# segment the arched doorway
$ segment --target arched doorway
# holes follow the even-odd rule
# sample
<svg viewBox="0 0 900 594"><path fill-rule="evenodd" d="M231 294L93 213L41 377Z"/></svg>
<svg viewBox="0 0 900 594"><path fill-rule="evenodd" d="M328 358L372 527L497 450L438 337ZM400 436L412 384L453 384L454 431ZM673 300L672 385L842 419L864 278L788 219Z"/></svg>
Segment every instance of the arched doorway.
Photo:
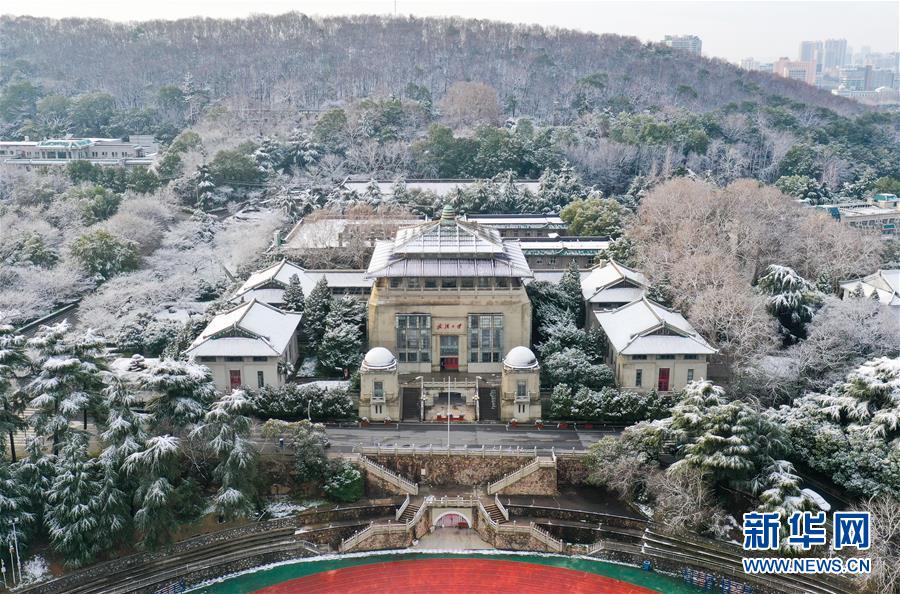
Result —
<svg viewBox="0 0 900 594"><path fill-rule="evenodd" d="M453 528L464 529L471 528L471 522L462 514L458 512L445 512L439 516L434 522L434 528Z"/></svg>

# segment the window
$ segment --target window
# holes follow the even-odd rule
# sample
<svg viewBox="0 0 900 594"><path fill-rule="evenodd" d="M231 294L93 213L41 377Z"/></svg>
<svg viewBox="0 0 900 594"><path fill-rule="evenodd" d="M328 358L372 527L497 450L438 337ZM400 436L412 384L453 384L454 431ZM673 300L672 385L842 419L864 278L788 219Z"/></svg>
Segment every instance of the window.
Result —
<svg viewBox="0 0 900 594"><path fill-rule="evenodd" d="M491 289L491 279L488 277L478 277L478 289Z"/></svg>
<svg viewBox="0 0 900 594"><path fill-rule="evenodd" d="M508 288L508 279L504 277L497 277L495 283L497 288Z"/></svg>
<svg viewBox="0 0 900 594"><path fill-rule="evenodd" d="M402 363L416 363L421 362L426 363L430 361L431 336L431 322L430 315L424 314L397 314L396 319L398 361Z"/></svg>
<svg viewBox="0 0 900 594"><path fill-rule="evenodd" d="M526 405L524 404L519 404L518 407L518 413L524 415L526 412Z"/></svg>
<svg viewBox="0 0 900 594"><path fill-rule="evenodd" d="M375 414L377 415L381 415L383 410L383 405L382 405L378 404L380 405L375 405Z"/></svg>
<svg viewBox="0 0 900 594"><path fill-rule="evenodd" d="M557 263L557 258L553 257L550 257L548 261L548 265L553 266L555 266Z"/></svg>
<svg viewBox="0 0 900 594"><path fill-rule="evenodd" d="M502 356L503 344L503 314L475 314L468 316L469 330L469 361L475 363L479 362L484 363L499 362Z"/></svg>
<svg viewBox="0 0 900 594"><path fill-rule="evenodd" d="M437 288L437 279L433 278L426 278L424 281L424 288L427 290L436 290Z"/></svg>
<svg viewBox="0 0 900 594"><path fill-rule="evenodd" d="M390 288L395 289L400 288L402 283L402 279L400 278L390 278L389 284Z"/></svg>
<svg viewBox="0 0 900 594"><path fill-rule="evenodd" d="M253 356L252 359L255 362L266 362L268 361L268 357L262 356Z"/></svg>
<svg viewBox="0 0 900 594"><path fill-rule="evenodd" d="M688 369L687 372L687 381L690 382L694 380L694 369Z"/></svg>
<svg viewBox="0 0 900 594"><path fill-rule="evenodd" d="M635 381L634 386L638 387L642 386L642 382L643 370L638 368L635 372Z"/></svg>
<svg viewBox="0 0 900 594"><path fill-rule="evenodd" d="M239 362L243 361L243 357L235 356L225 356L225 361L230 362Z"/></svg>
<svg viewBox="0 0 900 594"><path fill-rule="evenodd" d="M440 352L440 357L457 357L459 353L459 347L458 336L452 335L442 335L439 340Z"/></svg>
<svg viewBox="0 0 900 594"><path fill-rule="evenodd" d="M658 360L671 360L675 359L675 355L657 355L656 358Z"/></svg>
<svg viewBox="0 0 900 594"><path fill-rule="evenodd" d="M411 277L412 278L407 278L407 288L410 289L419 289L420 285L419 278Z"/></svg>
<svg viewBox="0 0 900 594"><path fill-rule="evenodd" d="M384 401L385 398L384 393L384 387L382 381L376 381L373 385L373 401Z"/></svg>
<svg viewBox="0 0 900 594"><path fill-rule="evenodd" d="M465 277L461 279L461 289L474 289L474 278L470 277Z"/></svg>
<svg viewBox="0 0 900 594"><path fill-rule="evenodd" d="M441 289L456 289L457 285L457 279L454 277L443 277L441 283Z"/></svg>
<svg viewBox="0 0 900 594"><path fill-rule="evenodd" d="M696 360L698 359L698 355L696 354L686 354L685 356L684 354L684 359L689 360Z"/></svg>
<svg viewBox="0 0 900 594"><path fill-rule="evenodd" d="M212 356L200 356L199 358L198 356L198 361L203 362L215 362L217 358L218 357Z"/></svg>
<svg viewBox="0 0 900 594"><path fill-rule="evenodd" d="M527 382L524 380L518 380L516 390L516 401L528 401L527 386Z"/></svg>
<svg viewBox="0 0 900 594"><path fill-rule="evenodd" d="M647 355L634 355L630 358L633 360L645 360L647 359Z"/></svg>
<svg viewBox="0 0 900 594"><path fill-rule="evenodd" d="M257 384L259 388L260 388L264 387L265 383L264 378L264 372L262 371L257 371Z"/></svg>

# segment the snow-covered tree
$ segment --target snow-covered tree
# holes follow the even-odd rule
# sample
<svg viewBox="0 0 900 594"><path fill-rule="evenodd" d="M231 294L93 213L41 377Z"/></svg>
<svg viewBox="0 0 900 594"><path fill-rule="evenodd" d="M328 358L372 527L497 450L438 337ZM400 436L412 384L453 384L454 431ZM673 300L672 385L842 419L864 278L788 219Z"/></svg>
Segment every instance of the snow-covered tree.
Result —
<svg viewBox="0 0 900 594"><path fill-rule="evenodd" d="M294 274L290 277L288 286L284 289L282 300L283 304L282 308L285 310L300 313L304 313L305 298L301 282L297 274Z"/></svg>
<svg viewBox="0 0 900 594"><path fill-rule="evenodd" d="M322 155L323 151L322 147L315 142L306 132L296 128L290 134L284 152L284 159L282 165L282 170L288 170L293 173L297 173L303 169L318 162Z"/></svg>
<svg viewBox="0 0 900 594"><path fill-rule="evenodd" d="M373 207L377 207L383 202L384 198L377 180L373 178L369 181L363 194L364 200Z"/></svg>
<svg viewBox="0 0 900 594"><path fill-rule="evenodd" d="M349 295L344 295L331 301L326 321L326 328L336 326L340 324L345 323L353 325L362 330L364 326L366 315L366 308L365 303Z"/></svg>
<svg viewBox="0 0 900 594"><path fill-rule="evenodd" d="M42 446L43 440L37 437L32 437L26 443L26 456L17 462L14 468L16 479L27 499L27 509L34 518L33 526L36 530L41 528L44 524L46 497L56 473L55 456L49 453L45 453Z"/></svg>
<svg viewBox="0 0 900 594"><path fill-rule="evenodd" d="M900 563L896 562L900 554L900 507L900 498L885 495L871 498L854 511L868 512L870 516L870 538L871 546L867 553L868 558L872 560L872 571L866 577L867 592L884 593L900 591Z"/></svg>
<svg viewBox="0 0 900 594"><path fill-rule="evenodd" d="M216 185L208 165L204 163L200 165L194 175L193 182L195 188L194 205L198 208L205 211L213 208L216 204L216 198L215 193Z"/></svg>
<svg viewBox="0 0 900 594"><path fill-rule="evenodd" d="M573 200L587 197L587 189L582 184L574 169L569 164L565 164L557 171L547 169L540 177L537 199L542 212L558 212Z"/></svg>
<svg viewBox="0 0 900 594"><path fill-rule="evenodd" d="M24 485L20 482L14 466L10 464L0 451L0 550L6 551L13 542L13 524L16 523L17 536L20 546L24 548L27 541L27 534L35 518L30 511L30 502Z"/></svg>
<svg viewBox="0 0 900 594"><path fill-rule="evenodd" d="M158 430L178 432L197 422L202 418L207 407L216 398L216 390L210 370L206 367L195 363L165 359L142 374L141 385L152 393L147 402L147 409L152 415L151 423Z"/></svg>
<svg viewBox="0 0 900 594"><path fill-rule="evenodd" d="M217 460L213 475L219 482L219 488L213 500L216 511L227 519L248 515L252 512L255 498L255 481L257 452L249 437L252 421L248 415L252 409L251 403L243 390L236 390L221 396L212 406L203 419L192 432L192 436L197 437L208 447Z"/></svg>
<svg viewBox="0 0 900 594"><path fill-rule="evenodd" d="M358 366L361 360L362 335L358 326L348 322L339 322L328 326L319 344L317 351L319 365L325 372L331 372L336 369L352 369Z"/></svg>
<svg viewBox="0 0 900 594"><path fill-rule="evenodd" d="M559 281L559 288L565 296L569 307L575 316L576 323L580 328L584 323L584 298L582 293L580 272L576 263L573 259Z"/></svg>
<svg viewBox="0 0 900 594"><path fill-rule="evenodd" d="M324 426L304 420L297 423L292 440L295 458L295 468L297 479L302 482L309 481L320 481L325 475L327 461L325 449L326 439Z"/></svg>
<svg viewBox="0 0 900 594"><path fill-rule="evenodd" d="M814 285L799 275L790 267L772 264L768 268L766 274L759 278L758 286L767 296L767 303L770 313L777 318L781 326L785 344L792 344L806 337L806 325L812 318L816 308L820 302L821 296Z"/></svg>
<svg viewBox="0 0 900 594"><path fill-rule="evenodd" d="M143 449L128 456L123 465L123 470L137 481L138 485L134 501L139 508L134 517L135 526L143 533L143 543L146 547L153 548L168 540L177 523L177 511L174 507L175 489L169 478L177 475L180 440L172 435L163 435L149 438Z"/></svg>
<svg viewBox="0 0 900 594"><path fill-rule="evenodd" d="M606 364L592 362L585 351L575 348L565 348L560 351L554 353L542 360L542 373L545 377L549 386L563 383L597 389L614 384L614 377L612 372Z"/></svg>
<svg viewBox="0 0 900 594"><path fill-rule="evenodd" d="M105 345L102 338L89 330L80 336L70 336L68 323L64 321L50 327L44 327L29 344L37 350L38 375L24 388L29 398L28 406L34 409L28 420L37 434L51 439L55 450L69 427L69 423L81 414L86 428L88 412L96 410L102 403L102 392L104 385L102 373L105 367L102 355Z"/></svg>
<svg viewBox="0 0 900 594"><path fill-rule="evenodd" d="M891 358L883 357L866 362L848 375L846 381L835 386L826 393L815 398L820 404L824 413L834 421L848 426L852 430L863 431L869 436L895 442L900 447L900 358Z"/></svg>
<svg viewBox="0 0 900 594"><path fill-rule="evenodd" d="M801 488L801 479L795 472L794 467L790 462L783 460L776 460L765 468L758 479L759 487L765 489L759 495L759 503L758 512L775 512L779 513L783 525L781 533L782 539L780 547L784 550L800 550L786 542L789 533L788 519L793 513L808 511L812 512L825 511L830 511L830 505L815 491Z"/></svg>
<svg viewBox="0 0 900 594"><path fill-rule="evenodd" d="M344 459L336 459L328 464L327 475L322 487L330 499L340 502L353 502L358 500L363 496L364 485L360 471L350 462Z"/></svg>
<svg viewBox="0 0 900 594"><path fill-rule="evenodd" d="M108 542L107 535L101 532L101 523L98 512L101 485L99 464L96 460L89 457L87 451L88 439L85 433L73 431L66 436L56 460L56 473L46 497L47 501L45 520L54 550L64 559L67 565L78 567L91 562Z"/></svg>
<svg viewBox="0 0 900 594"><path fill-rule="evenodd" d="M327 281L323 276L317 283L306 299L304 311L304 329L308 340L311 345L316 346L324 335L326 320L331 307L332 297Z"/></svg>
<svg viewBox="0 0 900 594"><path fill-rule="evenodd" d="M11 461L16 462L16 455L14 435L17 430L24 426L21 415L24 408L22 399L18 397L16 384L17 374L27 370L29 364L29 360L25 351L26 340L22 335L15 333L12 326L4 323L0 317L0 444L8 434ZM0 457L3 457L4 446L0 445Z"/></svg>

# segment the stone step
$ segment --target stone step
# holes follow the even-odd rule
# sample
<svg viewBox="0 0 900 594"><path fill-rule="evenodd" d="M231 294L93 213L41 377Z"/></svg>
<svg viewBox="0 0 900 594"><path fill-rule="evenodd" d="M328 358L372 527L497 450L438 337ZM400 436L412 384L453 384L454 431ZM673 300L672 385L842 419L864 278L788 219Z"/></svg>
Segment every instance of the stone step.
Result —
<svg viewBox="0 0 900 594"><path fill-rule="evenodd" d="M406 507L406 508L401 516L400 515L399 521L404 523L409 521L413 518L420 508L420 506L411 504Z"/></svg>
<svg viewBox="0 0 900 594"><path fill-rule="evenodd" d="M494 504L488 504L484 506L490 517L494 521L498 523L503 523L507 521L498 507Z"/></svg>

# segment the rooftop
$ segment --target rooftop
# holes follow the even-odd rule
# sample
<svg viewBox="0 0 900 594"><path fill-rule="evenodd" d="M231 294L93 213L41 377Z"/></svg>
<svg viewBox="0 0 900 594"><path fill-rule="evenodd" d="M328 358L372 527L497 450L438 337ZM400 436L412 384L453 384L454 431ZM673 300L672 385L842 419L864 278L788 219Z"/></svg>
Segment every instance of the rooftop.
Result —
<svg viewBox="0 0 900 594"><path fill-rule="evenodd" d="M252 292L256 294L262 291L276 291L279 295L271 295L260 300L268 302L279 302L283 289L287 287L293 275L297 275L304 292L307 296L323 277L331 288L371 288L373 281L365 277L365 271L359 270L307 270L287 260L282 261L250 275L233 297L237 298Z"/></svg>
<svg viewBox="0 0 900 594"><path fill-rule="evenodd" d="M586 277L582 277L582 292L585 300L592 302L600 302L600 294L614 289L621 289L632 288L638 291L636 298L640 296L649 285L647 278L641 273L623 265L613 260L609 260L606 264L595 266ZM625 301L632 301L632 298Z"/></svg>
<svg viewBox="0 0 900 594"><path fill-rule="evenodd" d="M301 314L285 312L254 299L217 315L193 342L186 352L191 356L280 356L286 349L301 319Z"/></svg>
<svg viewBox="0 0 900 594"><path fill-rule="evenodd" d="M606 334L610 342L618 353L628 355L671 354L711 354L718 352L700 336L680 313L642 297L642 298L611 311L597 311L594 315Z"/></svg>

